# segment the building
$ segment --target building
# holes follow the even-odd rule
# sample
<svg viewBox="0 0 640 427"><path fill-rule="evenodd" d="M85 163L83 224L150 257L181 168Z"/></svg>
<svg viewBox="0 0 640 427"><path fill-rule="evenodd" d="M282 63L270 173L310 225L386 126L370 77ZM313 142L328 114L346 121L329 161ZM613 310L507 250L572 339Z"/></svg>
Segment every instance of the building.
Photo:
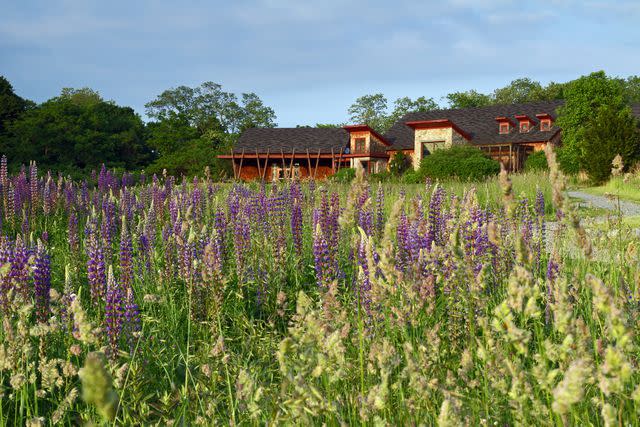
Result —
<svg viewBox="0 0 640 427"><path fill-rule="evenodd" d="M521 170L528 155L535 151L542 150L548 143L559 144L561 135L560 128L555 125L556 110L564 101L542 101L531 103L409 113L396 122L383 136L366 125L351 125L340 128L250 128L241 135L231 154L218 157L232 160L235 178L271 180L294 178L324 178L335 173L342 168L363 168L368 174L386 170L390 158L398 151L404 152L411 160L413 167L417 169L422 158L436 150L459 144L470 144L483 150L492 158L502 162L509 171Z"/></svg>

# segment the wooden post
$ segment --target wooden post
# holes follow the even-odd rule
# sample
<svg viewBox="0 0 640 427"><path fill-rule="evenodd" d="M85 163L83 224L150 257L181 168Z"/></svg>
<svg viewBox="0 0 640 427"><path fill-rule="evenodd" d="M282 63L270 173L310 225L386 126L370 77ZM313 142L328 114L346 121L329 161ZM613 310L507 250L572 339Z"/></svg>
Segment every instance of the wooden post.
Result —
<svg viewBox="0 0 640 427"><path fill-rule="evenodd" d="M243 163L244 157L245 152L243 148L240 160L239 168L238 173L238 178L241 178L241 171Z"/></svg>
<svg viewBox="0 0 640 427"><path fill-rule="evenodd" d="M232 164L234 176L234 180L237 179L237 174L236 170L235 159L233 150L232 148L231 153Z"/></svg>
<svg viewBox="0 0 640 427"><path fill-rule="evenodd" d="M335 160L333 146L331 149L332 168L332 174L335 174Z"/></svg>
<svg viewBox="0 0 640 427"><path fill-rule="evenodd" d="M293 180L294 176L293 175L293 164L295 156L295 148L294 146L292 153L289 170L290 176L289 175L290 180Z"/></svg>
<svg viewBox="0 0 640 427"><path fill-rule="evenodd" d="M320 156L320 150L319 148L317 155L314 172L313 175L314 180L316 179L316 175L319 164Z"/></svg>
<svg viewBox="0 0 640 427"><path fill-rule="evenodd" d="M308 176L311 177L311 161L309 151L307 147L306 151L308 167Z"/></svg>
<svg viewBox="0 0 640 427"><path fill-rule="evenodd" d="M260 178L262 181L262 173L260 161L258 152L257 147L255 151L256 156L256 160L257 164L258 172Z"/></svg>
<svg viewBox="0 0 640 427"><path fill-rule="evenodd" d="M339 171L342 165L342 160L344 149L342 149L340 153L338 167L338 171Z"/></svg>
<svg viewBox="0 0 640 427"><path fill-rule="evenodd" d="M268 168L269 153L269 149L268 147L267 151L264 168L263 167L262 174L263 172L262 179L264 181L266 177L267 168Z"/></svg>
<svg viewBox="0 0 640 427"><path fill-rule="evenodd" d="M509 144L509 171L512 172L513 170L513 159L512 148L512 144Z"/></svg>
<svg viewBox="0 0 640 427"><path fill-rule="evenodd" d="M286 179L286 168L284 154L282 147L281 149L281 155L282 169L284 174Z"/></svg>

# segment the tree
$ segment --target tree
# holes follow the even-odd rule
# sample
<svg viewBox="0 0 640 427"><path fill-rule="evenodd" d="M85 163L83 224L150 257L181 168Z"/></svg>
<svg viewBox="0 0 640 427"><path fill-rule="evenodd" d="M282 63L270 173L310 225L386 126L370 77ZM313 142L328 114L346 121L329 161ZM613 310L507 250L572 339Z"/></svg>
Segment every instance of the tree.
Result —
<svg viewBox="0 0 640 427"><path fill-rule="evenodd" d="M640 103L640 76L634 76L630 76L625 80L623 81L624 93L625 98L627 102L631 104L635 104Z"/></svg>
<svg viewBox="0 0 640 427"><path fill-rule="evenodd" d="M542 99L543 93L543 89L540 83L527 78L521 78L514 80L508 85L502 88L495 90L493 96L495 104L513 104L530 102Z"/></svg>
<svg viewBox="0 0 640 427"><path fill-rule="evenodd" d="M409 97L405 97L399 98L394 101L394 109L388 119L384 131L388 130L394 123L408 113L413 112L421 112L434 110L439 108L438 104L431 98L427 98L422 96L413 100Z"/></svg>
<svg viewBox="0 0 640 427"><path fill-rule="evenodd" d="M240 112L240 117L238 131L241 132L249 128L257 127L264 128L271 128L276 126L275 120L276 116L274 111L272 108L265 106L261 99L254 93L242 93L242 106Z"/></svg>
<svg viewBox="0 0 640 427"><path fill-rule="evenodd" d="M622 86L619 80L609 78L602 70L579 78L569 83L564 90L565 104L558 111L557 125L562 129L562 147L558 152L558 159L562 168L569 173L578 173L583 158L595 154L586 151L584 131L601 107L606 105L617 111L621 110L625 105Z"/></svg>
<svg viewBox="0 0 640 427"><path fill-rule="evenodd" d="M71 174L77 177L104 163L110 167L117 167L129 170L138 169L149 163L152 158L152 154L146 144L144 124L139 116L131 108L119 106L112 102L103 101L97 92L85 89L78 90L64 89L60 96L50 99L37 107L27 111L9 126L10 136L3 148L3 153L9 157L14 165L35 160L45 169L51 169Z"/></svg>
<svg viewBox="0 0 640 427"><path fill-rule="evenodd" d="M365 124L378 131L383 132L388 119L386 114L387 106L387 98L381 93L371 95L365 95L360 97L349 107L348 112L352 123Z"/></svg>
<svg viewBox="0 0 640 427"><path fill-rule="evenodd" d="M596 115L584 131L584 151L588 154L582 158L581 165L594 183L601 183L609 178L611 171L611 163L616 155L620 155L625 165L629 165L636 161L640 152L640 133L637 122L628 106L619 110L615 105L605 104L599 108Z"/></svg>
<svg viewBox="0 0 640 427"><path fill-rule="evenodd" d="M446 98L448 101L450 108L459 109L463 108L482 107L492 104L492 96L480 93L475 90L470 90L465 92L455 92L447 95Z"/></svg>
<svg viewBox="0 0 640 427"><path fill-rule="evenodd" d="M29 108L33 108L33 103L22 98L15 94L13 87L10 83L4 76L0 76L0 139L6 133L6 129L12 121L16 120L23 113Z"/></svg>

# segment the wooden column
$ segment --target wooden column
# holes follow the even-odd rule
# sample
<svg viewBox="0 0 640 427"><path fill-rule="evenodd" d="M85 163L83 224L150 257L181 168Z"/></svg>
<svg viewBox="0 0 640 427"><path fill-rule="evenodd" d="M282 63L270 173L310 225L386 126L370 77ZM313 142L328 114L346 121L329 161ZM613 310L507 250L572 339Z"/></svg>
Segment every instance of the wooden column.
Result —
<svg viewBox="0 0 640 427"><path fill-rule="evenodd" d="M313 175L314 181L316 178L317 170L319 165L320 155L320 150L319 148L317 155L314 172Z"/></svg>
<svg viewBox="0 0 640 427"><path fill-rule="evenodd" d="M293 164L295 156L295 147L292 152L291 161L290 159L289 175L290 173L289 178L291 180L293 180L294 176L293 175Z"/></svg>
<svg viewBox="0 0 640 427"><path fill-rule="evenodd" d="M513 161L512 148L512 144L509 144L509 171L512 172L513 170Z"/></svg>
<svg viewBox="0 0 640 427"><path fill-rule="evenodd" d="M234 180L237 179L237 175L236 168L235 159L233 150L231 150L232 167L233 167Z"/></svg>
<svg viewBox="0 0 640 427"><path fill-rule="evenodd" d="M266 159L265 160L265 164L263 170L262 180L264 181L266 177L267 168L268 168L269 153L269 149L267 149Z"/></svg>
<svg viewBox="0 0 640 427"><path fill-rule="evenodd" d="M245 152L243 148L241 155L239 167L238 172L238 178L241 178L241 171L243 163Z"/></svg>
<svg viewBox="0 0 640 427"><path fill-rule="evenodd" d="M285 159L282 147L281 150L281 156L282 168L283 172L285 175L285 180L286 178L286 170Z"/></svg>
<svg viewBox="0 0 640 427"><path fill-rule="evenodd" d="M255 151L256 157L257 166L258 170L258 174L261 180L262 180L262 173L260 161L258 152L257 147Z"/></svg>
<svg viewBox="0 0 640 427"><path fill-rule="evenodd" d="M310 150L306 149L307 160L308 168L308 176L311 177L311 160L310 156L309 151Z"/></svg>
<svg viewBox="0 0 640 427"><path fill-rule="evenodd" d="M336 170L335 169L335 160L333 146L331 149L332 171L332 174L335 174Z"/></svg>

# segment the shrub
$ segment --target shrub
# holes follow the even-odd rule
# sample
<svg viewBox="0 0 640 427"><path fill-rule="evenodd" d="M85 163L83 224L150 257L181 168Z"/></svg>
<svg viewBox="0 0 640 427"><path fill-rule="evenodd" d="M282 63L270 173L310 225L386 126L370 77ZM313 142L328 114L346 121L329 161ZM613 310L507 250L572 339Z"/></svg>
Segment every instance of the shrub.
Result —
<svg viewBox="0 0 640 427"><path fill-rule="evenodd" d="M331 178L334 181L344 183L348 183L352 181L355 177L357 171L353 168L343 168L336 172Z"/></svg>
<svg viewBox="0 0 640 427"><path fill-rule="evenodd" d="M524 164L524 170L529 171L548 170L548 165L545 153L544 151L536 151L528 156Z"/></svg>
<svg viewBox="0 0 640 427"><path fill-rule="evenodd" d="M410 159L403 151L397 151L391 159L389 163L389 169L390 173L396 176L400 176L406 171L408 170L411 165Z"/></svg>
<svg viewBox="0 0 640 427"><path fill-rule="evenodd" d="M438 150L422 159L418 173L418 181L421 182L427 177L435 179L448 179L454 177L463 180L482 180L490 176L495 175L500 171L500 167L499 162L489 158L480 150L474 147L467 145L459 145L446 149Z"/></svg>
<svg viewBox="0 0 640 427"><path fill-rule="evenodd" d="M640 142L640 133L638 129L638 125L629 108L619 109L607 105L600 108L596 116L584 130L584 155L581 160L581 164L593 182L598 183L606 181L611 173L612 161L616 155L621 155L624 164L632 164L638 157Z"/></svg>

